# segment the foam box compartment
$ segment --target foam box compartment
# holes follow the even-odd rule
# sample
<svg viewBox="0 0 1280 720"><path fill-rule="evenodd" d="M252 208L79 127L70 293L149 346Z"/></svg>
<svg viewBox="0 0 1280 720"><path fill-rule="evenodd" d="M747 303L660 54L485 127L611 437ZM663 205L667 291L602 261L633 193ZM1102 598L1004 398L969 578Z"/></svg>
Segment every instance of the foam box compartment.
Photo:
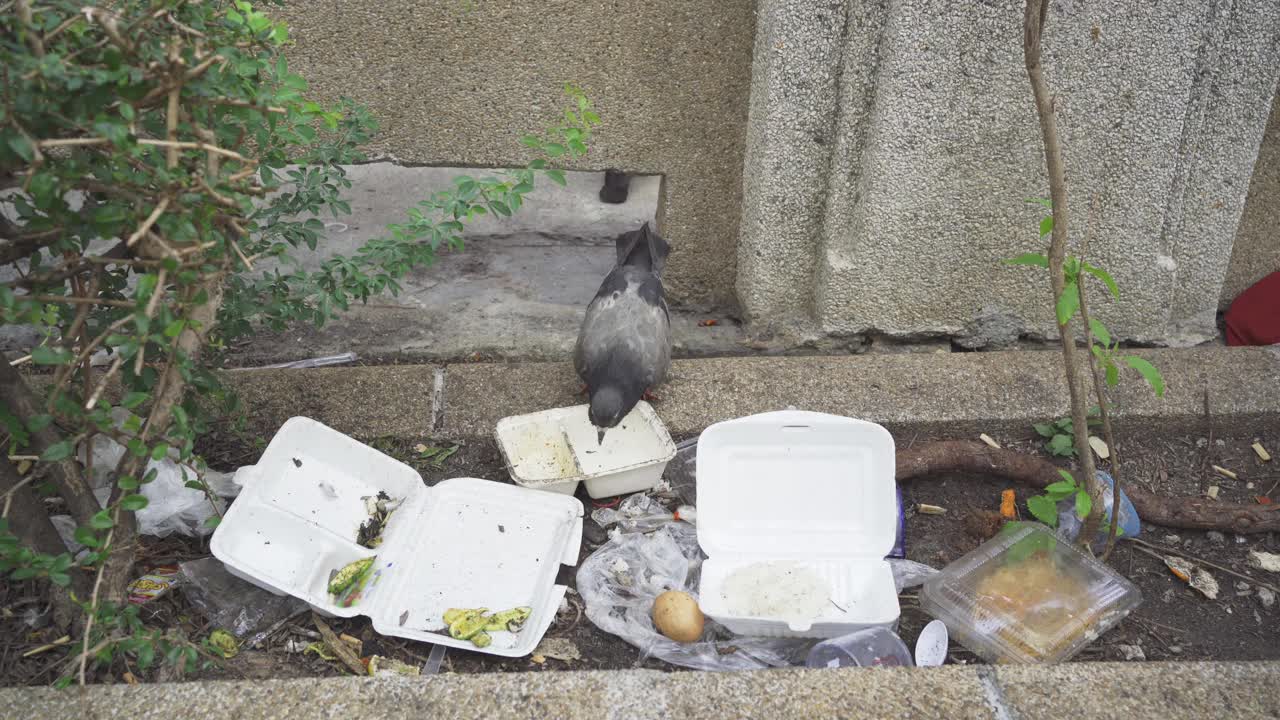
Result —
<svg viewBox="0 0 1280 720"><path fill-rule="evenodd" d="M476 478L453 478L427 488L419 474L410 467L314 420L295 416L277 432L212 537L211 550L231 572L271 592L299 597L325 616L368 616L379 633L513 658L531 653L553 620L567 587L554 583L560 565L576 566L581 538L583 507L578 499ZM484 649L449 637L441 616L449 608L485 607L497 611L520 606L534 609L522 632L493 632L493 643ZM374 571L357 604L342 608L326 590L331 572L356 560L375 556ZM382 491L401 503L389 518L378 548L370 550L355 543L358 528L368 517L363 498Z"/></svg>
<svg viewBox="0 0 1280 720"><path fill-rule="evenodd" d="M790 410L761 414L719 423L704 430L696 447L698 542L708 558L703 564L699 603L704 613L737 634L749 636L831 638L872 626L893 626L901 612L891 570L885 558L895 544L897 522L894 441L888 432L878 424L827 414ZM818 616L806 621L733 614L721 588L733 573L754 564L780 561L804 567L821 577L831 588L831 600Z"/></svg>

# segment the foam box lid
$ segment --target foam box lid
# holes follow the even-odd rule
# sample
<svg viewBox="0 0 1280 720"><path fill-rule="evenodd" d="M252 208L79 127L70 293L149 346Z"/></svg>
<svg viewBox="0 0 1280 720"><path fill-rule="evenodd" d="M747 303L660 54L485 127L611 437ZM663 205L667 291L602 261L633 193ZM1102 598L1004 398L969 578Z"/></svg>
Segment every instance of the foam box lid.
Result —
<svg viewBox="0 0 1280 720"><path fill-rule="evenodd" d="M709 426L699 438L696 456L698 539L703 551L712 558L884 558L894 547L897 524L894 440L881 425L856 419L814 412L790 410L758 414Z"/></svg>
<svg viewBox="0 0 1280 720"><path fill-rule="evenodd" d="M410 467L312 419L292 418L279 429L212 537L210 550L234 573L272 592L296 596L323 613L339 616L368 615L379 633L515 658L530 653L550 625L567 588L554 582L561 564L576 566L581 539L583 507L578 499L477 478L449 478L428 489L419 474ZM493 612L518 606L534 608L521 633L494 633L493 643L483 650L448 636L441 617L448 608L488 607ZM356 605L341 608L326 590L330 573L355 560L375 555L374 573ZM382 491L402 502L388 520L380 546L371 550L355 544L356 530L368 518L363 498Z"/></svg>

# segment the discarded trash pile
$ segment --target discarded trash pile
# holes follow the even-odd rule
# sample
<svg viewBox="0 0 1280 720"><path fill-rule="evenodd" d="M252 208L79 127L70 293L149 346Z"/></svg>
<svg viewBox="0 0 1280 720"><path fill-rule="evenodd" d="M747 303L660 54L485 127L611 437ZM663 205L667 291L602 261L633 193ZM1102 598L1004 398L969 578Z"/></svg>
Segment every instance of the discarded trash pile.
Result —
<svg viewBox="0 0 1280 720"><path fill-rule="evenodd" d="M577 569L577 586L588 620L653 658L681 667L721 671L793 666L939 665L945 662L949 636L989 662L1058 662L1068 659L1126 616L1141 600L1137 587L1072 544L1080 525L1067 510L1057 532L1036 523L1009 521L990 541L940 571L905 559L901 497L896 484L894 441L881 426L845 417L789 410L718 423L678 448L651 407L642 403L601 441L582 406L504 419L495 432L515 485L473 478L453 478L428 488L415 470L315 421L297 417L284 424L255 466L240 469L235 480L243 487L211 539L213 558L157 569L134 584L135 602L145 602L178 583L218 629L229 654L252 645L309 607L322 638L300 649L339 659L354 672L414 674L419 668L393 668L386 658L359 658L358 640L334 634L319 616L368 616L375 632L435 644L426 672L439 668L444 646L509 657L534 655L565 600L568 588L555 582L560 566L579 564L584 507L572 494L581 482L592 498L631 494L594 510L592 517L608 537ZM897 635L900 592L921 585L920 606L937 619L922 631L912 653ZM1119 521L1126 539L1139 534L1137 514L1122 493ZM1113 505L1106 477L1106 516Z"/></svg>

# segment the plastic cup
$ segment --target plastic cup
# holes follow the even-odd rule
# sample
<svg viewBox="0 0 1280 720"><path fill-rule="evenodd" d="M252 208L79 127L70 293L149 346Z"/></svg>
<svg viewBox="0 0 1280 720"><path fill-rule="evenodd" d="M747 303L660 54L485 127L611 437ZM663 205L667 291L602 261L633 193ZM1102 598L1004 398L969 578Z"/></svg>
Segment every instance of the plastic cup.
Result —
<svg viewBox="0 0 1280 720"><path fill-rule="evenodd" d="M895 633L884 627L872 627L844 636L824 641L813 647L805 661L808 668L829 668L853 666L862 667L876 667L913 666L912 654Z"/></svg>

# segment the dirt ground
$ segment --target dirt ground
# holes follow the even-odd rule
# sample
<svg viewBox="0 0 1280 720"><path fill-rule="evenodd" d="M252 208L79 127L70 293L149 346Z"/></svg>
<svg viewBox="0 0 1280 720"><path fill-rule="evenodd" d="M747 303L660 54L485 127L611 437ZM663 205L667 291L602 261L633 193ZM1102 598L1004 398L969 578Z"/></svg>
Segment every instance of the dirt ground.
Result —
<svg viewBox="0 0 1280 720"><path fill-rule="evenodd" d="M1209 569L1222 588L1217 600L1210 600L1177 579L1148 548L1122 542L1110 564L1140 587L1144 601L1129 617L1079 654L1075 660L1245 660L1280 659L1280 606L1264 604L1264 586L1280 588L1280 577L1248 566L1249 550L1280 551L1278 534L1236 535L1143 526L1141 539L1162 549L1219 566ZM1259 495L1280 501L1280 464L1261 462L1250 446L1258 440L1273 453L1280 453L1280 427L1257 437L1142 437L1121 439L1121 482L1139 483L1152 490L1170 495L1202 495L1217 485L1221 501L1256 502ZM995 479L968 475L939 475L904 485L907 558L940 568L978 546L996 527L991 518L1007 485ZM569 610L559 617L546 636L576 650L582 659L566 660L549 657L501 658L449 648L441 672L496 672L632 668L677 669L652 659L639 663L639 650L594 627L580 611L581 599L571 590ZM257 650L245 650L231 660L211 663L187 679L291 677L345 674L343 665L297 650L318 637L308 612L285 624ZM30 625L31 589L17 585L4 588L5 614L0 619L0 684L42 684L55 680L62 649L22 657L23 653L54 640L47 631ZM446 438L374 441L375 446L417 468L429 485L449 477L471 476L506 481L502 460L492 442L465 443L439 467L414 452L414 445L452 446ZM378 654L422 666L432 646L376 634L367 619L331 620L333 630L362 640L361 655ZM143 618L155 626L180 628L189 638L203 638L213 629L179 591L144 605ZM254 462L264 443L225 430L208 435L201 450L212 467L227 468ZM158 565L208 556L207 543L173 538L146 542L140 551L139 571ZM899 633L910 646L929 617L919 609L917 588L903 592ZM584 533L583 559L603 540L603 533L588 519ZM974 655L953 642L948 662L980 662ZM1024 452L1040 452L1037 440L1005 442L1005 446ZM915 511L919 502L945 507L944 515L924 515ZM1235 471L1237 480L1216 474L1213 464ZM133 670L143 680L176 679L169 670L147 678ZM1018 487L1019 506L1025 517L1026 489ZM574 586L573 572L563 572L559 581ZM900 447L929 439L897 438ZM595 501L581 495L589 514Z"/></svg>

